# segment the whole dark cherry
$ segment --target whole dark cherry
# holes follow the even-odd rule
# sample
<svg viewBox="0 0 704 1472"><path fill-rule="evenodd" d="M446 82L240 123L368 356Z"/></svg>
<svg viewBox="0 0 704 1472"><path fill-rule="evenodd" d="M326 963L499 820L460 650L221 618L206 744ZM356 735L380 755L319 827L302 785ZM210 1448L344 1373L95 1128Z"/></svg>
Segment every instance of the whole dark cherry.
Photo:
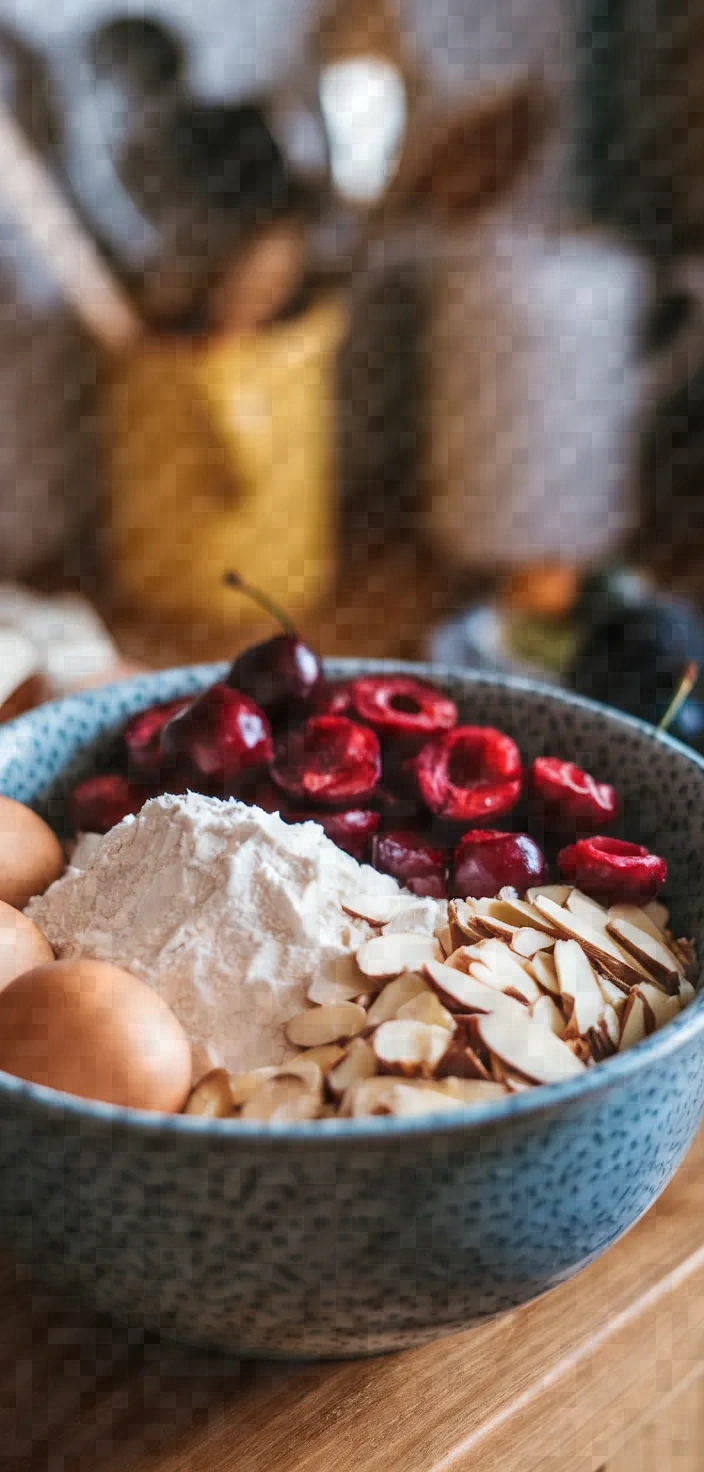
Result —
<svg viewBox="0 0 704 1472"><path fill-rule="evenodd" d="M457 725L458 714L456 704L431 684L403 675L372 675L355 679L349 688L353 717L371 726L385 744L392 744L407 753L417 752L432 737Z"/></svg>
<svg viewBox="0 0 704 1472"><path fill-rule="evenodd" d="M392 875L399 883L416 895L438 899L447 898L447 883L448 853L444 848L433 845L419 834L413 831L396 829L376 836L372 850L372 864L381 872Z"/></svg>
<svg viewBox="0 0 704 1472"><path fill-rule="evenodd" d="M451 895L458 898L494 898L503 886L512 886L521 891L542 881L545 871L545 859L536 841L528 834L481 829L467 832L454 851L451 874Z"/></svg>
<svg viewBox="0 0 704 1472"><path fill-rule="evenodd" d="M192 703L193 696L171 701L139 712L128 721L123 734L124 743L127 751L129 768L132 773L157 782L161 778L163 762L161 744L162 731L172 717L184 710Z"/></svg>
<svg viewBox="0 0 704 1472"><path fill-rule="evenodd" d="M535 760L530 770L529 785L534 802L545 828L550 831L584 835L598 831L617 819L620 809L619 797L612 785L596 780L593 776L572 763L553 757L542 757Z"/></svg>
<svg viewBox="0 0 704 1472"><path fill-rule="evenodd" d="M106 773L84 779L73 788L70 800L70 818L75 831L105 834L126 816L138 814L146 801L157 794L142 782L130 780L122 774Z"/></svg>
<svg viewBox="0 0 704 1472"><path fill-rule="evenodd" d="M667 879L667 864L664 859L649 852L646 847L615 838L596 835L562 849L558 856L558 867L563 878L597 900L607 904L621 903L641 906L654 899Z"/></svg>
<svg viewBox="0 0 704 1472"><path fill-rule="evenodd" d="M286 738L278 744L271 774L276 785L290 797L326 806L341 806L361 805L374 791L381 773L381 758L379 744L374 732L343 717L331 716L318 716L310 718L302 728L289 732Z"/></svg>
<svg viewBox="0 0 704 1472"><path fill-rule="evenodd" d="M453 823L477 823L504 814L516 804L520 795L522 782L521 757L515 742L505 734L491 727L458 726L437 736L423 747L416 759L415 770L419 793L427 808L433 813Z"/></svg>
<svg viewBox="0 0 704 1472"><path fill-rule="evenodd" d="M172 717L162 731L161 746L164 760L181 769L186 767L202 791L221 794L236 784L255 778L273 758L273 741L267 717L254 701L223 683L214 683L184 710Z"/></svg>
<svg viewBox="0 0 704 1472"><path fill-rule="evenodd" d="M259 706L273 723L294 719L311 712L324 685L321 662L318 656L299 636L290 618L266 595L248 585L235 572L225 575L225 584L244 593L277 619L283 628L283 632L244 650L232 663L225 682L229 687L246 695Z"/></svg>

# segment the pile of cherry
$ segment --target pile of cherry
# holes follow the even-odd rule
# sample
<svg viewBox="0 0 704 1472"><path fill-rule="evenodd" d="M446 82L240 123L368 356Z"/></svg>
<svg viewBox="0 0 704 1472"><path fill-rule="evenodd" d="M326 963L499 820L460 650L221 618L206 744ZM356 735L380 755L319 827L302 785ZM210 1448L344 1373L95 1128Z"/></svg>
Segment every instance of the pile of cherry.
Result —
<svg viewBox="0 0 704 1472"><path fill-rule="evenodd" d="M124 727L122 769L80 781L71 794L71 818L76 831L105 832L159 793L194 791L220 797L233 796L294 822L315 819L341 849L391 875L417 896L492 898L507 884L521 892L547 879L542 846L528 833L502 830L500 823L525 796L542 843L550 835L560 876L602 902L642 905L652 900L666 879L666 862L641 846L601 835L620 813L616 790L562 759L542 756L524 771L518 747L509 736L491 727L459 724L456 704L432 685L404 675L370 675L332 687L326 682L318 656L291 631L248 649L234 661L225 679L194 698L184 698L140 712Z"/></svg>

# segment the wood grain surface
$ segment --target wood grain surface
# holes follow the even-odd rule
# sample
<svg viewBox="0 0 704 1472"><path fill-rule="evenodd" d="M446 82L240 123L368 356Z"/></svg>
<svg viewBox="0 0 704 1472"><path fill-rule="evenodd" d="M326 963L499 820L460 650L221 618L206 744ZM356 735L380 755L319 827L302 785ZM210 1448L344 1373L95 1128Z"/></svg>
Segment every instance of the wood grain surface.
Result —
<svg viewBox="0 0 704 1472"><path fill-rule="evenodd" d="M148 1339L93 1317L37 1285L7 1257L0 1258L0 1467L3 1472L451 1472L636 1472L693 1472L700 1467L704 1405L700 1392L704 1355L704 1135L663 1198L627 1237L577 1279L505 1319L413 1351L369 1360L319 1364L239 1362Z"/></svg>

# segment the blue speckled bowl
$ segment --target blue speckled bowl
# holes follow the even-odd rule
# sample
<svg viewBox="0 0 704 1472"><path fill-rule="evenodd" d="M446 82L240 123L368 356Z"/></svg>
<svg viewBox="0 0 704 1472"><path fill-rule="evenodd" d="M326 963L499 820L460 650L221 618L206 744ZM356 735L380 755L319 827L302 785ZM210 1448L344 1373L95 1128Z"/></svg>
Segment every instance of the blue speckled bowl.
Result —
<svg viewBox="0 0 704 1472"><path fill-rule="evenodd" d="M704 1114L704 1001L702 996L661 1033L579 1078L479 1110L416 1121L340 1121L276 1128L183 1118L159 1118L77 1100L0 1075L0 1232L47 1275L119 1317L179 1338L243 1354L348 1356L417 1344L518 1305L578 1272L625 1232L658 1197L686 1152ZM626 801L625 830L665 854L670 863L675 929L704 943L704 764L697 756L633 720L564 694L501 678L461 676L435 669L431 677L446 685L471 720L496 724L515 735L527 760L545 751L575 758L618 786ZM139 708L204 686L216 670L191 668L149 676L43 707L0 731L0 791L57 815L52 783L84 750ZM332 664L336 677L389 666Z"/></svg>

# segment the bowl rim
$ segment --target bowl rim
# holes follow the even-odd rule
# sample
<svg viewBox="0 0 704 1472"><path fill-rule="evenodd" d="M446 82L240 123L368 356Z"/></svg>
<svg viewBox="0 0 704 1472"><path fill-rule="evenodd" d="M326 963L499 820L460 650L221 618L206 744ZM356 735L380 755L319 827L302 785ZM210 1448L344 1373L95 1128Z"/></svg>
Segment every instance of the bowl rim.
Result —
<svg viewBox="0 0 704 1472"><path fill-rule="evenodd" d="M37 1104L48 1119L83 1121L155 1137L236 1141L244 1150L295 1143L315 1148L343 1148L346 1141L372 1140L381 1144L408 1137L454 1136L543 1116L617 1088L635 1075L684 1048L704 1031L704 990L673 1020L632 1049L561 1083L549 1084L484 1105L450 1109L405 1119L386 1116L358 1119L333 1119L287 1124L271 1124L142 1111L83 1098L26 1081L0 1070L0 1100L14 1100L19 1106ZM704 756L642 720L575 693L528 678L433 663L375 659L328 658L323 662L334 678L353 678L362 666L371 673L401 673L423 678L507 691L578 709L625 729L682 758L704 775ZM4 760L18 759L17 740L30 731L37 715L52 710L56 719L73 706L103 706L110 694L128 686L151 699L157 699L162 681L206 684L227 671L227 661L170 667L52 701L7 723L0 738L0 785ZM9 741L7 754L1 749Z"/></svg>

